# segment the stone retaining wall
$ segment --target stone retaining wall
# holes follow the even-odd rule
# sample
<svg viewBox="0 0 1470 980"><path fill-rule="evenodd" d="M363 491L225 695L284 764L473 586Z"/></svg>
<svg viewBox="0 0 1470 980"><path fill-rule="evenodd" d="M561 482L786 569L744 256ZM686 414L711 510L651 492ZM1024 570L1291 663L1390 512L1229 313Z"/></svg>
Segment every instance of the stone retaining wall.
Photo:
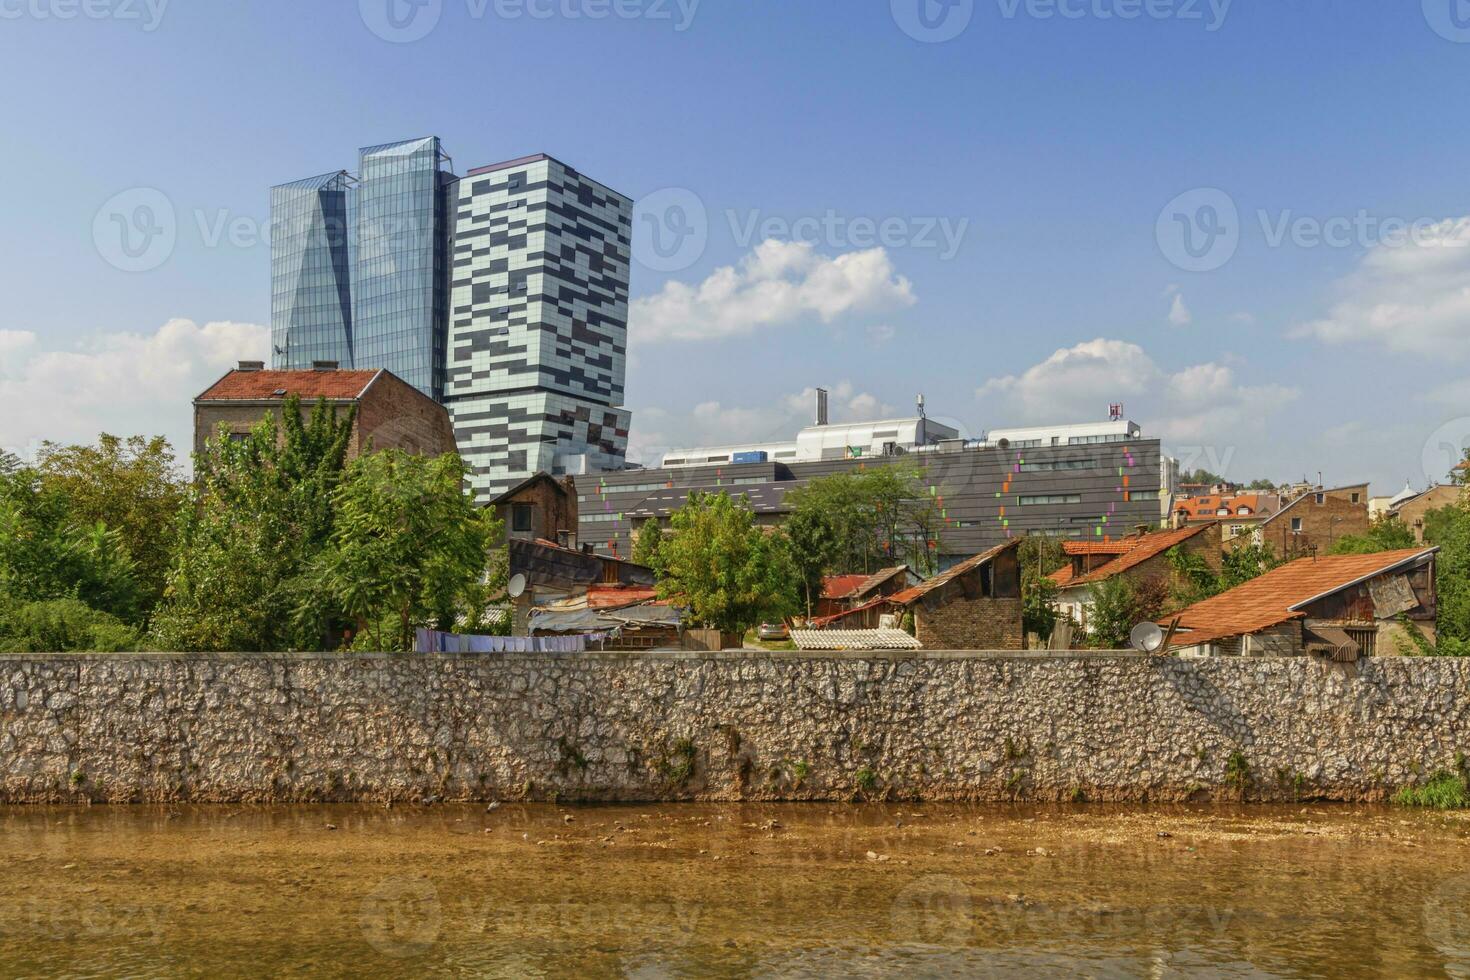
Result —
<svg viewBox="0 0 1470 980"><path fill-rule="evenodd" d="M0 655L0 802L251 801L796 799L1058 800L1373 799L1448 767L1469 747L1470 662L1387 657L1344 668L1307 660L1179 660L1127 655L1040 656L969 653L795 655L607 654L484 657L292 655Z"/></svg>

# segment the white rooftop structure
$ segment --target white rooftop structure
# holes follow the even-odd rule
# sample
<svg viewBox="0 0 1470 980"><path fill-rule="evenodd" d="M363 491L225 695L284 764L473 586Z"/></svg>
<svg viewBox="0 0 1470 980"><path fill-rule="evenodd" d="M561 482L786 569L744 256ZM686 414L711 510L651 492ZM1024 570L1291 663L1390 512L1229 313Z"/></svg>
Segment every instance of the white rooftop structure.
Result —
<svg viewBox="0 0 1470 980"><path fill-rule="evenodd" d="M1069 424L992 430L985 441L987 445L998 446L1004 441L1011 448L1030 448L1048 446L1082 445L1125 441L1141 438L1141 426L1125 419L1104 422Z"/></svg>

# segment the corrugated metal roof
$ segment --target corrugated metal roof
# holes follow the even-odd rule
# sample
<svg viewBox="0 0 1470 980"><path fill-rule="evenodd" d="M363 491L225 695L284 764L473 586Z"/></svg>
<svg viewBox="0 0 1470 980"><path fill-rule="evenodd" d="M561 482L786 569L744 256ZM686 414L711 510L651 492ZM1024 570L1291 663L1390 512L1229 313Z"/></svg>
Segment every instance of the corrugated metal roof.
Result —
<svg viewBox="0 0 1470 980"><path fill-rule="evenodd" d="M791 639L799 650L826 651L857 650L891 650L922 649L921 645L917 639L902 630L890 629L873 629L869 630L791 630Z"/></svg>

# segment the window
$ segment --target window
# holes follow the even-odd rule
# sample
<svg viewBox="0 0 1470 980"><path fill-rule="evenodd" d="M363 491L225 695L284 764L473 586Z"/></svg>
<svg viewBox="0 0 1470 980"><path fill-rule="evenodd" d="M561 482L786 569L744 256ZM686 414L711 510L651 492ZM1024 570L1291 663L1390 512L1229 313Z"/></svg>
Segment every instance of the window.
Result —
<svg viewBox="0 0 1470 980"><path fill-rule="evenodd" d="M533 528L533 517L534 505L522 503L514 503L512 507L512 530L518 532L531 532Z"/></svg>
<svg viewBox="0 0 1470 980"><path fill-rule="evenodd" d="M1302 531L1302 518L1298 517L1291 518L1291 531L1297 533Z"/></svg>
<svg viewBox="0 0 1470 980"><path fill-rule="evenodd" d="M1018 496L1017 502L1019 506L1057 505L1066 504L1080 504L1082 500L1080 494L1054 494L1050 495Z"/></svg>
<svg viewBox="0 0 1470 980"><path fill-rule="evenodd" d="M1028 463L1021 464L1021 472L1037 472L1075 470L1085 470L1097 468L1099 463L1094 459L1075 459L1050 462Z"/></svg>
<svg viewBox="0 0 1470 980"><path fill-rule="evenodd" d="M1360 493L1356 492L1353 492L1350 497L1351 503L1356 504L1360 503Z"/></svg>
<svg viewBox="0 0 1470 980"><path fill-rule="evenodd" d="M1315 499L1316 504L1320 506L1325 503L1325 493L1317 493Z"/></svg>

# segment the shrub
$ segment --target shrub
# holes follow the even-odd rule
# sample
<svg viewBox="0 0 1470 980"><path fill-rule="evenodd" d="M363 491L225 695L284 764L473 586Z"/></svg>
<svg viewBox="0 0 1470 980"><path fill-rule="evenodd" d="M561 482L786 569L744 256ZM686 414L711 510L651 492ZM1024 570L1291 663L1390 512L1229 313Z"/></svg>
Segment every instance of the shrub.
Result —
<svg viewBox="0 0 1470 980"><path fill-rule="evenodd" d="M1441 770L1435 774L1422 786L1402 788L1394 798L1397 805L1446 810L1470 807L1470 790L1463 775Z"/></svg>
<svg viewBox="0 0 1470 980"><path fill-rule="evenodd" d="M0 652L17 653L74 652L116 652L138 649L139 631L108 614L94 609L74 598L47 601L0 604Z"/></svg>

